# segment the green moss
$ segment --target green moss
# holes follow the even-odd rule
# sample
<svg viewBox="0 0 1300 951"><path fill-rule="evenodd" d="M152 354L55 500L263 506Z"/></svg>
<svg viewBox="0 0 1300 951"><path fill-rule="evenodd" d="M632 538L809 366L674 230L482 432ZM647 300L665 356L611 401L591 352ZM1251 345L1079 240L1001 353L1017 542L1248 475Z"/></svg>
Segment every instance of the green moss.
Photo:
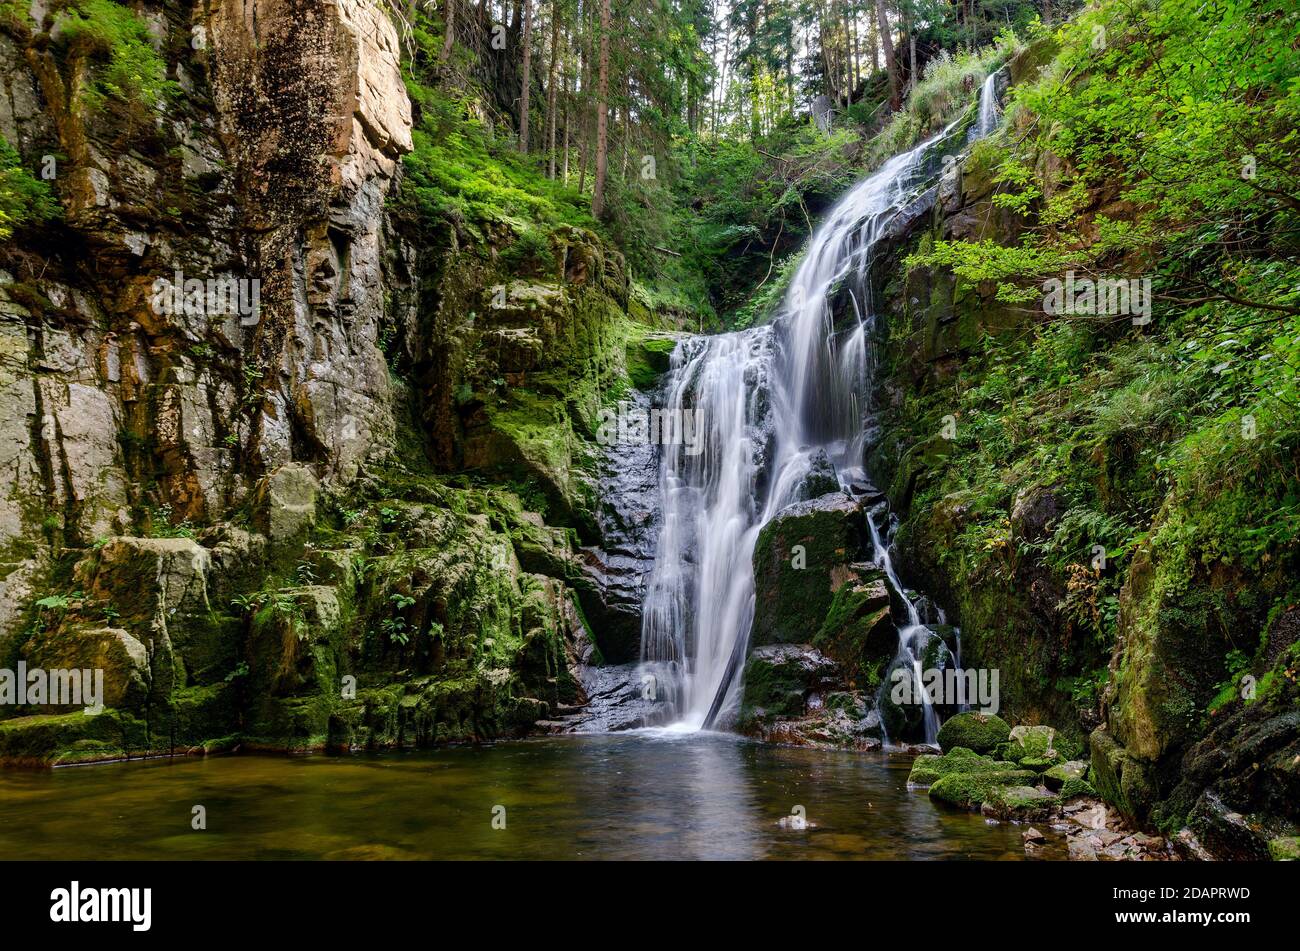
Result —
<svg viewBox="0 0 1300 951"><path fill-rule="evenodd" d="M982 813L1006 821L1040 821L1050 816L1053 809L1060 801L1058 797L1031 785L1006 785L992 787L988 792L982 804Z"/></svg>
<svg viewBox="0 0 1300 951"><path fill-rule="evenodd" d="M1016 765L986 756L982 756L962 747L955 747L943 755L921 754L914 761L908 780L909 785L922 786L930 786L944 776L955 773L980 773L1014 771Z"/></svg>
<svg viewBox="0 0 1300 951"><path fill-rule="evenodd" d="M1024 770L1000 770L987 772L959 772L940 777L929 789L929 796L933 799L964 808L975 808L988 799L995 788L1002 786L1013 786L1029 784L1036 780L1036 773Z"/></svg>
<svg viewBox="0 0 1300 951"><path fill-rule="evenodd" d="M749 710L762 709L768 716L796 716L804 713L806 686L796 664L775 664L769 659L759 654L752 654L746 664L743 682L743 706Z"/></svg>
<svg viewBox="0 0 1300 951"><path fill-rule="evenodd" d="M858 577L847 567L859 556L861 544L860 513L847 498L827 506L816 500L792 505L763 527L756 542L753 558L757 602L752 639L754 645L807 642L822 627L833 600L835 585L848 583Z"/></svg>
<svg viewBox="0 0 1300 951"><path fill-rule="evenodd" d="M1089 797L1097 797L1097 791L1087 780L1079 778L1072 778L1064 781L1058 791L1058 797L1063 802L1073 798L1082 796Z"/></svg>
<svg viewBox="0 0 1300 951"><path fill-rule="evenodd" d="M811 643L838 663L851 684L869 687L878 686L882 670L897 651L897 633L892 621L888 592L879 576L866 578L861 582L845 581L834 593L822 623Z"/></svg>
<svg viewBox="0 0 1300 951"><path fill-rule="evenodd" d="M1274 861L1300 861L1300 837L1293 837L1274 838L1269 841L1269 856Z"/></svg>
<svg viewBox="0 0 1300 951"><path fill-rule="evenodd" d="M0 720L0 765L48 766L108 760L168 751L151 748L147 724L125 712L105 708L98 716L87 716L81 711L69 714L28 716Z"/></svg>
<svg viewBox="0 0 1300 951"><path fill-rule="evenodd" d="M1102 728L1091 734L1091 781L1101 798L1132 820L1140 822L1145 819L1156 799L1156 789L1148 766L1131 755Z"/></svg>
<svg viewBox="0 0 1300 951"><path fill-rule="evenodd" d="M642 391L652 390L670 366L672 354L678 343L677 337L667 335L655 336L645 329L634 326L627 337L626 352L626 362L628 375L632 385Z"/></svg>
<svg viewBox="0 0 1300 951"><path fill-rule="evenodd" d="M937 738L942 750L948 751L961 747L981 753L987 753L1006 741L1010 733L1010 727L1006 722L996 715L973 712L963 712L952 716L941 725Z"/></svg>

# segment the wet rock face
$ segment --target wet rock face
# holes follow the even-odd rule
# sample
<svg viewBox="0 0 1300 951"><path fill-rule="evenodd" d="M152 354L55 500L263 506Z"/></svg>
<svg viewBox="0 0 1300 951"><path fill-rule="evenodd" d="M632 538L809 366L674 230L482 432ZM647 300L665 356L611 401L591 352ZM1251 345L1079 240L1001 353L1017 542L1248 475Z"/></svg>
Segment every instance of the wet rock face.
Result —
<svg viewBox="0 0 1300 951"><path fill-rule="evenodd" d="M583 580L577 587L583 608L592 625L605 661L617 664L629 662L639 657L645 584L655 558L661 513L658 486L658 449L648 443L620 442L608 447L600 464L599 494L602 501L597 513L599 544L581 549ZM632 407L645 410L651 406L650 397L634 391L627 400Z"/></svg>
<svg viewBox="0 0 1300 951"><path fill-rule="evenodd" d="M821 628L835 594L844 584L862 580L862 573L852 567L863 554L865 526L860 504L842 492L836 492L790 505L775 516L760 532L753 558L755 576L756 604L751 641L753 645L806 642Z"/></svg>
<svg viewBox="0 0 1300 951"><path fill-rule="evenodd" d="M767 741L787 745L873 749L880 746L880 720L866 693L848 688L843 672L834 662L808 644L775 644L755 648L750 654L744 671L742 707L737 726L742 733Z"/></svg>

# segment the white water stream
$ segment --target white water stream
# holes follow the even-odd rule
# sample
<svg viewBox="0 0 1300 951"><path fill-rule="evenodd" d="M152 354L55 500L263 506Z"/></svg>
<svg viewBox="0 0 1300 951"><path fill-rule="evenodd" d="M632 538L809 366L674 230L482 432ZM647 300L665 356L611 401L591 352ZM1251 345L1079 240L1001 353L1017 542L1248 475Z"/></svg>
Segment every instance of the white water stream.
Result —
<svg viewBox="0 0 1300 951"><path fill-rule="evenodd" d="M677 347L665 388L665 408L698 411L703 427L703 451L691 456L683 446L664 446L659 467L663 520L655 563L647 584L642 627L642 660L666 663L670 674L659 699L672 703L679 729L709 728L732 712L738 704L741 666L747 650L756 597L751 557L762 526L799 498L804 479L824 452L846 490L864 487L865 416L871 369L871 332L874 316L868 273L877 245L897 215L935 181L943 155L953 153L956 122L935 137L892 159L848 192L813 235L778 315L770 325L733 333L691 338ZM903 594L908 623L900 625L900 657L910 652L919 679L921 651L928 633L912 600ZM871 530L876 560L897 592L905 592L890 561L887 542L873 522ZM939 724L927 700L924 731L931 742ZM996 87L990 76L981 99L991 98ZM981 102L978 128L983 129L987 102ZM853 315L836 321L835 310Z"/></svg>

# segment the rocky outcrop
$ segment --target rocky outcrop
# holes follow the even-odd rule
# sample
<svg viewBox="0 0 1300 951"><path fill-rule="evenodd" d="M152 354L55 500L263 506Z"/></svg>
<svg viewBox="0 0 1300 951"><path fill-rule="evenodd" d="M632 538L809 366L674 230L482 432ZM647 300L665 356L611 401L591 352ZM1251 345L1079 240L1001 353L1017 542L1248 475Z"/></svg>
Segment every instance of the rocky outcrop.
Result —
<svg viewBox="0 0 1300 951"><path fill-rule="evenodd" d="M975 281L946 267L902 266L904 257L944 239L1018 245L1026 220L996 198L1006 147L987 140L945 174L932 201L932 213L897 229L894 250L880 259L880 294L889 301L876 394L882 436L870 453L869 470L900 517L897 560L904 577L932 595L962 631L964 663L999 670L1003 714L1011 723L1056 725L1060 728L1039 754L1023 757L1035 770L1051 770L1089 739L1092 785L1129 827L1183 831L1197 843L1187 854L1267 857L1272 843L1295 835L1300 823L1293 796L1297 725L1290 719L1296 700L1295 552L1278 543L1263 551L1243 543L1230 555L1213 525L1240 526L1242 492L1203 476L1194 489L1150 462L1184 439L1178 425L1158 433L1117 405L1117 423L1101 426L1097 377L1065 370L1052 388L1009 369L1025 356L1024 339L1064 340L1064 327L1036 306L1004 299L995 280ZM1182 345L1170 328L1125 329L1071 342L1071 365L1118 365L1144 348ZM1140 225L1141 211L1119 200L1114 183L1101 183L1074 197L1073 226L1091 235L1101 218ZM1066 161L1047 152L1026 156L1017 154L1046 201L1058 198L1074 179ZM1011 64L1013 83L1035 75L1053 56L1051 43L1036 43ZM1256 480L1274 461L1243 443L1239 458L1257 460ZM1014 141L1035 117L1009 113ZM1115 259L1114 267L1151 269L1151 262ZM1153 399L1154 392L1135 385L1134 400ZM1172 396L1167 413L1185 412ZM1269 535L1272 527L1257 523L1254 534Z"/></svg>
<svg viewBox="0 0 1300 951"><path fill-rule="evenodd" d="M587 230L558 226L545 247L521 254L510 228L473 234L454 221L420 219L405 201L403 158L413 149L413 115L394 18L381 0L221 0L205 5L168 0L131 6L140 28L126 30L153 94L88 101L76 93L107 51L63 41L57 7L0 23L0 131L32 168L57 155L53 189L63 216L0 248L0 658L103 666L111 709L88 724L53 710L3 709L0 760L51 762L233 746L297 749L403 746L516 734L585 700L581 667L601 658L582 612L590 609L612 644L629 640L645 513L596 515L600 453L595 441L599 410L626 380L628 279L620 256Z"/></svg>
<svg viewBox="0 0 1300 951"><path fill-rule="evenodd" d="M756 602L751 643L757 646L775 643L794 643L806 641L820 629L837 591L846 584L862 581L863 572L852 566L862 555L865 536L864 516L859 503L840 491L787 506L763 527L756 542L753 559L755 576Z"/></svg>
<svg viewBox="0 0 1300 951"><path fill-rule="evenodd" d="M741 732L769 742L787 745L866 750L879 748L881 735L880 721L867 692L850 688L838 665L807 644L774 644L755 648L750 654L744 670L742 704L738 725Z"/></svg>

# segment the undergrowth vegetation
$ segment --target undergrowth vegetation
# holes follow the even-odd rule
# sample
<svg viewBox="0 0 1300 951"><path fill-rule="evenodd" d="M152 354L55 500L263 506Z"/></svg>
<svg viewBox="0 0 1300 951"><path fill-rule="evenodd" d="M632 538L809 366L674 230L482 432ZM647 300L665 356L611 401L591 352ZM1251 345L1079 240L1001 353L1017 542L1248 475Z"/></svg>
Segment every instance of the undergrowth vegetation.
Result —
<svg viewBox="0 0 1300 951"><path fill-rule="evenodd" d="M1130 641L1164 629L1192 629L1231 645L1220 661L1224 677L1264 656L1266 624L1300 597L1300 249L1300 163L1296 152L1300 56L1293 43L1300 17L1293 5L1271 1L1245 5L1115 0L1090 8L1055 34L1061 53L1037 81L1017 88L1003 135L978 147L968 167L989 169L998 188L991 204L1016 216L1018 239L928 241L908 259L908 267L949 270L968 286L995 286L1000 304L1024 314L1020 331L988 336L961 360L949 385L909 394L898 415L924 440L948 413L958 421L946 463L913 503L919 510L958 498L967 514L955 547L941 556L973 576L986 571L1011 576L1026 555L1046 566L1065 592L1059 607L1099 648L1075 654L1072 671L1093 691L1120 626L1121 587L1136 574L1152 576L1131 591ZM1069 271L1081 278L1149 279L1154 292L1150 323L1125 313L1041 313L1047 281ZM1061 514L1048 538L1029 542L1016 538L1010 521L1017 496L1029 486L1052 492ZM1189 696L1187 717L1206 712Z"/></svg>

